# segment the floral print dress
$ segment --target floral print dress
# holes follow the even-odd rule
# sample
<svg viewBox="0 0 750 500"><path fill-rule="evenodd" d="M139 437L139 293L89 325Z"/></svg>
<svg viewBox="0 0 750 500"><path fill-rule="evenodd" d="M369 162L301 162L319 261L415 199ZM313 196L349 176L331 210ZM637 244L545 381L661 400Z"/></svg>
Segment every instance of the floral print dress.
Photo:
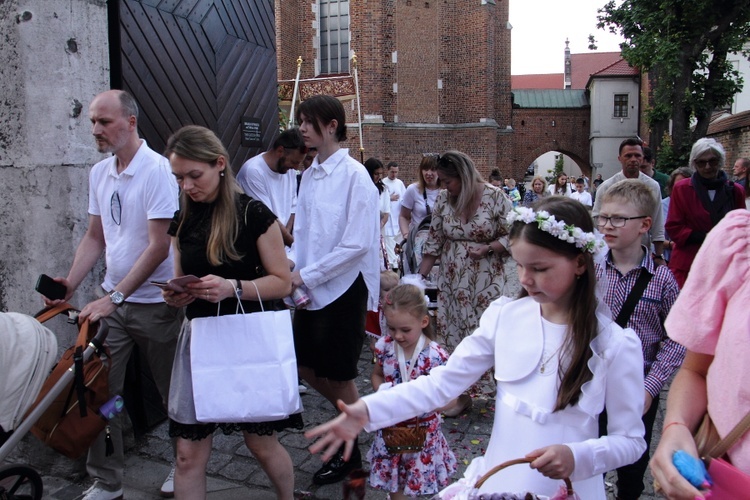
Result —
<svg viewBox="0 0 750 500"><path fill-rule="evenodd" d="M387 452L381 431L377 432L366 458L370 461L370 484L374 488L394 493L399 492L409 496L432 495L448 485L451 477L456 473L457 461L441 430L441 416L434 411L420 416L420 425L427 426L425 445L421 452L391 455ZM393 338L386 334L379 339L375 347L377 361L383 368L385 383L397 384L402 382L400 371ZM430 342L422 350L416 360L417 370L412 370L407 359L407 369L413 373L413 378L423 374L428 374L433 367L445 364L448 358L447 352L436 342Z"/></svg>
<svg viewBox="0 0 750 500"><path fill-rule="evenodd" d="M432 213L432 220L428 239L423 248L423 254L436 255L441 259L437 282L438 290L437 331L441 341L448 351L452 352L462 339L472 334L479 324L479 319L491 302L503 295L509 295L510 291L506 289L506 279L502 257L496 254L474 261L469 256L469 249L498 240L507 248L507 228L505 216L512 208L511 200L501 190L486 183L477 212L467 223L463 223L448 202L448 193L444 189L439 195ZM481 379L471 390L475 393L490 394L494 392L494 384L490 373Z"/></svg>

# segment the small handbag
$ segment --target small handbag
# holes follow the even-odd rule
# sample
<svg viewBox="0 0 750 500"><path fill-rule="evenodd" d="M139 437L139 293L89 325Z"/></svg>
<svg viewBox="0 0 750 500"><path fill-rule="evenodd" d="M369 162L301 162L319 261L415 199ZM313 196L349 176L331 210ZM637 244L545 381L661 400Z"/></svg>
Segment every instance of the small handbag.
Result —
<svg viewBox="0 0 750 500"><path fill-rule="evenodd" d="M195 318L191 320L190 358L196 419L200 422L229 423L264 422L281 420L303 410L298 388L298 377L290 311L265 311L256 284L250 281L256 288L262 311L245 314L238 296L238 314L209 317Z"/></svg>
<svg viewBox="0 0 750 500"><path fill-rule="evenodd" d="M408 453L416 453L423 450L427 433L427 426L422 424L433 418L421 419L417 417L380 430L388 453L392 455ZM406 382L410 381L415 370L418 357L426 342L426 337L422 335L416 345L410 362L411 370L407 370L403 350L399 345L394 343L399 365L402 380Z"/></svg>
<svg viewBox="0 0 750 500"><path fill-rule="evenodd" d="M421 451L424 447L427 431L427 427L420 424L420 419L416 418L382 429L382 434L385 444L387 452L392 455L408 453L416 453Z"/></svg>
<svg viewBox="0 0 750 500"><path fill-rule="evenodd" d="M745 498L750 490L750 475L734 467L725 457L727 452L750 428L750 412L745 416L725 437L717 442L718 434L707 412L694 438L701 458L704 462L712 481L711 492L711 500L729 500Z"/></svg>

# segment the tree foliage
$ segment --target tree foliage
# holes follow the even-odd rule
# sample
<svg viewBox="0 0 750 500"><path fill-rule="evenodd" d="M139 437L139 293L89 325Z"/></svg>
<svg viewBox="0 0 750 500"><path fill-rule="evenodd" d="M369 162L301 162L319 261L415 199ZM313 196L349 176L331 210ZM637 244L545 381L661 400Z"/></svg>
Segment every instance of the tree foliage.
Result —
<svg viewBox="0 0 750 500"><path fill-rule="evenodd" d="M742 53L744 43L750 39L750 2L746 0L624 0L618 5L612 0L599 10L599 27L621 34L626 41L621 45L623 58L632 65L647 73L653 90L646 116L652 131L650 142L659 152L659 164L677 166L686 162L692 142L706 135L712 111L730 104L734 95L742 89L742 78L726 57L731 53ZM691 130L691 120L696 122Z"/></svg>

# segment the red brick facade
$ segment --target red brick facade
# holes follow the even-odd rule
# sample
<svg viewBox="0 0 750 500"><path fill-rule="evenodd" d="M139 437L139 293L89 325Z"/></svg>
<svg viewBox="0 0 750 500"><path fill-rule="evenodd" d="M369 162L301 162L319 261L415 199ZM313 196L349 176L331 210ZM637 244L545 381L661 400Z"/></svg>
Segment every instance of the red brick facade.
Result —
<svg viewBox="0 0 750 500"><path fill-rule="evenodd" d="M591 176L589 143L590 125L590 109L585 107L580 109L515 109L513 115L513 141L516 157L521 165L528 165L541 155L549 151L556 151L566 155L576 162L584 174Z"/></svg>
<svg viewBox="0 0 750 500"><path fill-rule="evenodd" d="M484 5L480 0L352 0L350 4L351 49L357 53L362 115L377 116L363 124L364 157L377 156L385 162L398 161L404 182L414 180L422 153L457 149L469 154L486 177L492 168L500 168L503 174L521 179L528 165L542 153L552 150L562 151L588 166L588 126L581 127L588 119L566 110L567 118L560 117L556 136L563 149L546 139L547 130L531 117L519 125L525 118L513 114L510 81L510 31L508 27L508 1ZM280 81L295 78L297 56L303 56L302 78L314 78L314 29L316 0L276 0L278 71ZM356 128L351 127L348 142L352 155L358 157L359 139ZM345 101L349 123L357 123L356 104Z"/></svg>

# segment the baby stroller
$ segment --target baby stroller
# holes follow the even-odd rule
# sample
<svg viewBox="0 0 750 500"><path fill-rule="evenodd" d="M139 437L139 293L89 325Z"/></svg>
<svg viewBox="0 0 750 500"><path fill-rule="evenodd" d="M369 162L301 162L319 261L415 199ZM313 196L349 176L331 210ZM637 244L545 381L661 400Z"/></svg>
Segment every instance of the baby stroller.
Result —
<svg viewBox="0 0 750 500"><path fill-rule="evenodd" d="M34 318L20 313L0 313L0 399L4 402L0 408L0 462L4 461L55 399L68 386L75 376L74 370L68 370L30 413L25 415L37 398L42 386L58 358L56 334L40 324L62 312L67 314L69 323L77 323L78 312L69 303L40 311ZM29 466L18 464L0 465L0 500L38 500L42 498L43 490L42 480L39 474ZM87 360L102 346L108 330L106 323L102 320L98 333L91 341L83 353L83 360Z"/></svg>
<svg viewBox="0 0 750 500"><path fill-rule="evenodd" d="M407 238L399 244L399 270L401 275L414 274L418 273L419 267L422 257L422 249L428 237L431 221L431 216L427 215L419 224L413 226L410 230Z"/></svg>
<svg viewBox="0 0 750 500"><path fill-rule="evenodd" d="M401 276L418 273L422 258L422 250L424 245L428 238L431 221L431 216L429 213L420 223L412 227L409 232L408 237L399 244L396 249L399 256L399 269ZM430 278L426 284L425 294L430 298L430 309L435 309L437 306L437 274L439 267L439 260L437 260L430 274Z"/></svg>

